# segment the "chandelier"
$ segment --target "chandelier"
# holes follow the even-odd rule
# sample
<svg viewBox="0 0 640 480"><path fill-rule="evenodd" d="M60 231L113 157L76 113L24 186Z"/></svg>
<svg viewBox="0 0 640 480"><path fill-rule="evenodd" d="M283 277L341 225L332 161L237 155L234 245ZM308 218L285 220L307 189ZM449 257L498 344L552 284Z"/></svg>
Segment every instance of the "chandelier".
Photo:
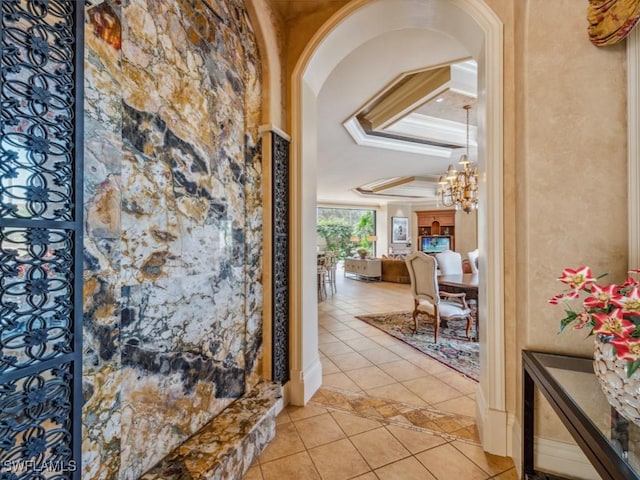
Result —
<svg viewBox="0 0 640 480"><path fill-rule="evenodd" d="M453 165L449 165L447 172L439 178L438 185L439 183L438 193L442 202L445 207L450 207L461 208L464 212L469 213L478 206L478 169L476 165L471 165L469 158L469 111L472 105L466 105L463 107L466 111L466 153L461 156L459 162L462 167L460 171L456 170Z"/></svg>

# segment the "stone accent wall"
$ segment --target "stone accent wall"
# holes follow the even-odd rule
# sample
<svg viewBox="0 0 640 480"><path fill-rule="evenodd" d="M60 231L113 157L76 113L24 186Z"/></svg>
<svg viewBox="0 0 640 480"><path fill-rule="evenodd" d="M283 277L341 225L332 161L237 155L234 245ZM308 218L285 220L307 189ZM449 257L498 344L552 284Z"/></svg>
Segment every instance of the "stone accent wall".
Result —
<svg viewBox="0 0 640 480"><path fill-rule="evenodd" d="M261 195L258 132L261 86L256 42L242 0L131 0L97 3L87 8L85 43L85 286L83 479L137 478L255 384L259 376L262 340Z"/></svg>

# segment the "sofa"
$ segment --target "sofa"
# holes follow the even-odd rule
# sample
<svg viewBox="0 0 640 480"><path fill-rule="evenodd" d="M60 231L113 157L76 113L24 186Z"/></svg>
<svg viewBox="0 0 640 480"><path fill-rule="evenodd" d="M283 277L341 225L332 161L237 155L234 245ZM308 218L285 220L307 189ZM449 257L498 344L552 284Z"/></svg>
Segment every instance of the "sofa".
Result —
<svg viewBox="0 0 640 480"><path fill-rule="evenodd" d="M388 282L410 284L410 279L407 267L404 258L390 259L392 258L381 258L381 280Z"/></svg>

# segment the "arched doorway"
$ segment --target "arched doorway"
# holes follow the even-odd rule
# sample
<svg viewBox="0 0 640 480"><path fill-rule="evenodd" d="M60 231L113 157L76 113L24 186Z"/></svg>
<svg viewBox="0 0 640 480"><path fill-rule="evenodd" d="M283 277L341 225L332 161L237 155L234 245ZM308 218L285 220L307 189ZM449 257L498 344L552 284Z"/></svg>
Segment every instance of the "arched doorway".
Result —
<svg viewBox="0 0 640 480"><path fill-rule="evenodd" d="M505 392L504 351L503 230L502 179L503 147L502 22L482 0L454 0L447 2L439 0L357 0L348 4L323 25L303 52L293 73L292 84L292 148L291 153L292 181L291 204L292 224L291 317L293 321L291 328L291 401L295 404L304 404L322 383L321 370L318 353L316 294L313 282L315 269L315 224L317 149L316 107L318 94L329 73L342 58L365 41L387 31L405 28L416 28L443 32L457 39L478 63L479 160L482 183L480 201L483 206L478 214L478 244L484 262L480 280L486 286L481 293L479 314L481 335L481 380L477 398L477 418L484 447L488 452L507 455L507 418Z"/></svg>

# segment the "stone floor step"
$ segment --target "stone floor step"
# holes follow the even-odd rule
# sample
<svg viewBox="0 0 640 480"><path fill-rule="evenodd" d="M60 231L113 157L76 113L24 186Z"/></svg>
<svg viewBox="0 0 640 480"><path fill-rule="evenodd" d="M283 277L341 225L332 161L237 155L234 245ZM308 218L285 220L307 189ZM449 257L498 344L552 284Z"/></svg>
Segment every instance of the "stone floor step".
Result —
<svg viewBox="0 0 640 480"><path fill-rule="evenodd" d="M229 480L242 478L251 465L259 456L275 435L275 421L277 405L282 398L282 386L277 383L265 381L259 383L250 391L233 403L150 470L140 477L143 480Z"/></svg>

